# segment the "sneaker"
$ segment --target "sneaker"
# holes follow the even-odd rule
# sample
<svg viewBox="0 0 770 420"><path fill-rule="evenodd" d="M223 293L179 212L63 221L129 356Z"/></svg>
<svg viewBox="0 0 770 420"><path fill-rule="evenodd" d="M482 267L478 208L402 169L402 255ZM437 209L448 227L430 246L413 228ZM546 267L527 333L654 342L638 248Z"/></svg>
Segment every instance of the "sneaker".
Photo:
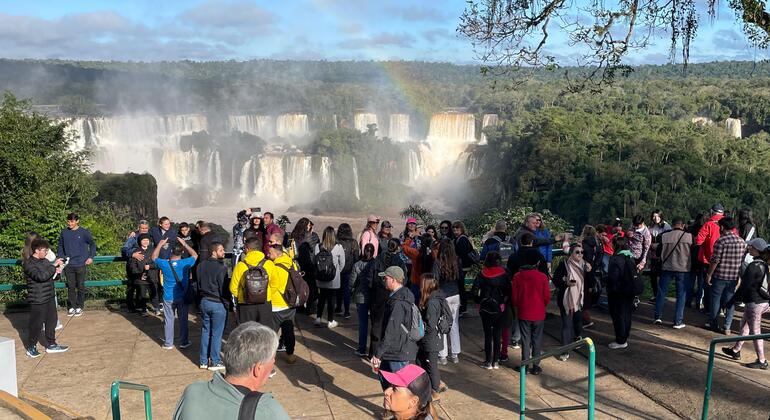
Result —
<svg viewBox="0 0 770 420"><path fill-rule="evenodd" d="M358 350L357 350L353 353L358 357L364 358L368 357L368 355L366 351L362 352Z"/></svg>
<svg viewBox="0 0 770 420"><path fill-rule="evenodd" d="M662 320L658 318L656 318L653 322L654 325L660 325L662 324Z"/></svg>
<svg viewBox="0 0 770 420"><path fill-rule="evenodd" d="M46 353L60 353L68 351L69 347L67 346L60 345L56 344L57 345L52 345L47 347L46 349Z"/></svg>
<svg viewBox="0 0 770 420"><path fill-rule="evenodd" d="M220 363L218 363L208 367L208 370L211 371L221 371L225 370L225 368L224 364Z"/></svg>
<svg viewBox="0 0 770 420"><path fill-rule="evenodd" d="M755 369L768 370L768 363L767 361L761 362L759 360L755 360L757 361L744 365L748 368Z"/></svg>
<svg viewBox="0 0 770 420"><path fill-rule="evenodd" d="M43 355L37 350L36 345L35 347L31 347L26 350L26 355L31 358L37 358Z"/></svg>
<svg viewBox="0 0 770 420"><path fill-rule="evenodd" d="M672 327L675 329L681 329L685 328L686 325L683 323L678 323L680 324L676 324Z"/></svg>
<svg viewBox="0 0 770 420"><path fill-rule="evenodd" d="M491 363L487 362L484 362L480 364L480 367L484 369L491 370L493 369L493 367Z"/></svg>
<svg viewBox="0 0 770 420"><path fill-rule="evenodd" d="M191 346L193 344L189 342L184 344L179 345L180 350L181 349L185 349Z"/></svg>
<svg viewBox="0 0 770 420"><path fill-rule="evenodd" d="M322 324L322 319L320 317L316 317L316 319L314 321L314 325L318 327L320 327Z"/></svg>
<svg viewBox="0 0 770 420"><path fill-rule="evenodd" d="M270 378L274 377L277 373L278 372L274 369L273 369L270 374L269 377Z"/></svg>
<svg viewBox="0 0 770 420"><path fill-rule="evenodd" d="M720 317L724 318L725 316L725 311L724 309L720 309L719 314Z"/></svg>
<svg viewBox="0 0 770 420"><path fill-rule="evenodd" d="M499 363L493 363L492 366L493 369L498 370L499 368Z"/></svg>
<svg viewBox="0 0 770 420"><path fill-rule="evenodd" d="M284 344L280 344L276 351L279 352L285 352L286 350L286 348Z"/></svg>
<svg viewBox="0 0 770 420"><path fill-rule="evenodd" d="M452 363L457 364L459 363L459 355L452 355L450 359Z"/></svg>
<svg viewBox="0 0 770 420"><path fill-rule="evenodd" d="M56 331L63 329L63 324L57 320L57 324L55 328L55 332Z"/></svg>
<svg viewBox="0 0 770 420"><path fill-rule="evenodd" d="M439 391L437 392L441 393L445 392L448 390L448 386L442 381L440 381L439 387Z"/></svg>
<svg viewBox="0 0 770 420"><path fill-rule="evenodd" d="M536 376L541 374L542 373L542 369L540 366L536 365L530 368L528 372L529 373Z"/></svg>
<svg viewBox="0 0 770 420"><path fill-rule="evenodd" d="M166 350L170 350L174 349L174 346L172 345L167 346L167 345L163 344L165 345L162 345L162 349Z"/></svg>
<svg viewBox="0 0 770 420"><path fill-rule="evenodd" d="M745 308L746 304L743 302L741 302L736 305L736 306L740 308Z"/></svg>
<svg viewBox="0 0 770 420"><path fill-rule="evenodd" d="M287 354L286 360L288 364L295 364L297 360L297 357L293 354Z"/></svg>
<svg viewBox="0 0 770 420"><path fill-rule="evenodd" d="M503 356L501 355L499 359L499 362L506 362L510 359L509 358L507 355Z"/></svg>
<svg viewBox="0 0 770 420"><path fill-rule="evenodd" d="M162 310L155 309L157 310L154 311L154 315L156 316L160 316L162 314Z"/></svg>
<svg viewBox="0 0 770 420"><path fill-rule="evenodd" d="M159 313L163 313L163 308L162 306L160 307L157 309L156 308L156 313L161 312Z"/></svg>
<svg viewBox="0 0 770 420"><path fill-rule="evenodd" d="M75 309L73 308L69 308L68 313L67 311L67 316L71 317L75 315Z"/></svg>
<svg viewBox="0 0 770 420"><path fill-rule="evenodd" d="M439 402L441 398L438 392L434 391L432 391L432 393L431 398L432 402Z"/></svg>
<svg viewBox="0 0 770 420"><path fill-rule="evenodd" d="M512 348L515 349L520 349L520 342L518 341L514 341L512 344Z"/></svg>
<svg viewBox="0 0 770 420"><path fill-rule="evenodd" d="M83 309L81 308L76 308L75 311L74 316L77 317L82 316L83 314Z"/></svg>
<svg viewBox="0 0 770 420"><path fill-rule="evenodd" d="M351 314L349 313L345 313L343 316L344 319L349 319L351 318Z"/></svg>
<svg viewBox="0 0 770 420"><path fill-rule="evenodd" d="M439 357L438 362L439 365L447 365L448 363L447 358L445 357Z"/></svg>
<svg viewBox="0 0 770 420"><path fill-rule="evenodd" d="M616 342L611 342L608 347L611 349L624 349L628 347L628 342L621 344L620 344Z"/></svg>
<svg viewBox="0 0 770 420"><path fill-rule="evenodd" d="M726 355L734 360L739 360L741 359L741 355L740 351L736 351L731 347L722 347L722 352Z"/></svg>
<svg viewBox="0 0 770 420"><path fill-rule="evenodd" d="M206 364L199 364L199 369L208 369L208 365Z"/></svg>
<svg viewBox="0 0 770 420"><path fill-rule="evenodd" d="M338 322L333 320L329 322L328 321L327 327L330 329L332 329L338 326Z"/></svg>
<svg viewBox="0 0 770 420"><path fill-rule="evenodd" d="M583 323L583 327L584 329L589 328L594 326L596 324L592 321L584 324Z"/></svg>
<svg viewBox="0 0 770 420"><path fill-rule="evenodd" d="M557 356L557 359L563 362L567 361L569 359L569 355L568 353L564 353Z"/></svg>

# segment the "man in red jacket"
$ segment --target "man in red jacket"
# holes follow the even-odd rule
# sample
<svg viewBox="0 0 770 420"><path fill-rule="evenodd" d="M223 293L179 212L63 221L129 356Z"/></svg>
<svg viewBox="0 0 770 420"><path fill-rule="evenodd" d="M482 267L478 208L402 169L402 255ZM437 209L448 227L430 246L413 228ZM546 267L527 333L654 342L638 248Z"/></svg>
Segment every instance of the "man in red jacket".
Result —
<svg viewBox="0 0 770 420"><path fill-rule="evenodd" d="M705 275L714 251L714 245L720 237L720 228L718 223L724 216L724 207L718 203L711 207L711 217L701 228L698 233L695 242L699 246L698 259L703 265L702 271L697 278L696 304L701 305L702 308L708 308L710 300L710 290L709 285L705 280Z"/></svg>
<svg viewBox="0 0 770 420"><path fill-rule="evenodd" d="M512 304L517 309L518 321L522 339L522 360L524 361L540 355L542 336L547 305L551 298L548 277L537 269L538 255L527 255L524 260L524 264L512 279ZM539 375L542 371L538 363L534 363L528 370L529 374Z"/></svg>

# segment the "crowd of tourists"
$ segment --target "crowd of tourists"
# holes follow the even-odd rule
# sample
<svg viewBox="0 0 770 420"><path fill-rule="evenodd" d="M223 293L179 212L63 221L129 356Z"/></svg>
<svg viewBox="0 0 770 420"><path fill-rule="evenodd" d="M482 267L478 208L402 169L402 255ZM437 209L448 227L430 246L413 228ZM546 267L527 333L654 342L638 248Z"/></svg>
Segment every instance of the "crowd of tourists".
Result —
<svg viewBox="0 0 770 420"><path fill-rule="evenodd" d="M274 372L275 353L285 352L287 364L296 363L294 322L298 312L313 319L315 326L336 329L339 319L351 318L351 304L355 305L358 333L356 355L365 359L378 374L385 396L385 408L399 418L436 418L432 404L447 389L438 366L460 362L460 319L476 304L484 335L484 369L497 370L508 358L508 348L521 349L521 359L529 374L541 374L540 360L528 361L540 355L547 307L554 296L561 320L560 341L564 346L581 339L592 325L591 311L606 304L613 323L615 339L608 347L614 350L628 348L632 315L646 286L640 273L647 272L655 310L652 323L662 325L669 287L675 283L675 306L671 326L678 330L685 327L684 307L694 307L708 313L706 328L730 335L735 306L743 306L740 334L759 334L763 314L770 311L767 281L770 246L756 234L749 210L740 210L734 219L718 203L709 212L686 222L677 216L668 223L659 209L648 217L635 216L627 227L618 219L606 224L586 225L579 236L559 235L565 258L553 259L554 237L537 212L529 215L512 231L504 220L498 221L482 239L477 251L462 222L446 220L421 229L415 218L407 218L403 231L394 233L392 222L370 215L357 235L348 223L326 227L318 234L310 218L300 218L289 233L278 225L273 214L251 207L237 212L232 238L232 270L225 265L226 239L216 236L208 222L174 224L165 216L154 226L143 219L127 237L121 253L126 260L127 310L147 316L162 316L165 331L162 349L189 348L188 311L193 307L202 321L199 368L216 371L211 382L189 385L179 403L175 418L213 418L229 411L252 410L258 418L287 418L285 411L270 395L258 392ZM77 214L70 214L54 255L47 241L34 232L28 235L22 255L31 306L26 354L38 358L37 341L44 330L46 353L66 352L67 348L54 340L58 317L53 281L63 273L68 285L67 316L82 317L86 273L97 252L91 232L79 225ZM753 341L758 359L745 366L767 370L762 341ZM743 342L722 349L727 356L740 361ZM221 345L228 317L234 317L238 325ZM175 343L175 321L180 332ZM568 351L557 357L568 361Z"/></svg>

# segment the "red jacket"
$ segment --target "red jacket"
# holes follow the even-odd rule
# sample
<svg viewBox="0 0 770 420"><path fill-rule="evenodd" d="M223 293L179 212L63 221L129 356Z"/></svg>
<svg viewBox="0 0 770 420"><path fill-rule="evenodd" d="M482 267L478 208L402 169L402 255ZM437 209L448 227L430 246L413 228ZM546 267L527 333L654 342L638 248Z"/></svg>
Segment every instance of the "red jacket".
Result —
<svg viewBox="0 0 770 420"><path fill-rule="evenodd" d="M719 213L712 216L701 228L697 235L696 241L696 245L701 245L698 254L698 260L708 266L711 256L713 255L714 245L720 236L720 228L717 222L725 216Z"/></svg>
<svg viewBox="0 0 770 420"><path fill-rule="evenodd" d="M529 321L545 321L546 307L551 298L548 277L537 269L527 269L518 272L513 276L512 283L512 305L518 309L518 319Z"/></svg>

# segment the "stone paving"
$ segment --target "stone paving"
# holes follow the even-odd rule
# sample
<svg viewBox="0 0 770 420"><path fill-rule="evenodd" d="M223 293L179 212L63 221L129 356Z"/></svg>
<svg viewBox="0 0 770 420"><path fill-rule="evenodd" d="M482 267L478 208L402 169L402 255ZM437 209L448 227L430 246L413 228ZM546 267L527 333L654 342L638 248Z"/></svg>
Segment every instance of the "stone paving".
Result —
<svg viewBox="0 0 770 420"><path fill-rule="evenodd" d="M49 355L34 360L26 358L21 345L17 344L18 382L23 393L52 401L77 413L99 419L110 419L109 386L115 378L151 386L154 418L169 418L184 387L192 381L210 379L211 373L196 367L200 330L198 318L190 316L192 347L184 350L161 350L159 337L162 333L162 319L102 308L89 310L80 318L68 318L60 311L65 328L58 333L58 342L72 346L68 353ZM587 333L597 343L596 397L598 418L699 418L705 374L708 342L714 333L690 326L680 331L650 324L650 306L644 304L635 314L630 348L612 352L605 347L611 340L611 322L606 314L595 313L596 326ZM342 320L336 329L314 327L308 317L298 315L296 364L288 365L280 353L277 358L277 375L266 385L293 418L334 419L370 418L381 412L382 395L379 383L367 364L353 354L357 334L355 312L351 320ZM500 370L486 371L477 366L483 360L480 318L472 316L461 320L463 353L459 364L442 367L442 377L449 387L438 406L441 419L483 418L488 419L512 418L518 414L518 373L512 369L519 361L520 351L510 349L511 360ZM770 372L749 370L719 356L715 374L712 418L766 418L770 410ZM544 373L540 377L527 376L527 407L532 409L586 403L588 359L582 349L565 363L551 358L543 362ZM0 317L0 335L18 339L25 333L27 313L7 313ZM124 419L143 419L142 393L124 391L121 399ZM557 346L559 320L552 318L547 321L544 345L546 349ZM585 418L585 412L535 414L531 418ZM705 317L694 311L688 311L685 322L701 324ZM749 345L744 347L744 362L754 360L753 348Z"/></svg>

